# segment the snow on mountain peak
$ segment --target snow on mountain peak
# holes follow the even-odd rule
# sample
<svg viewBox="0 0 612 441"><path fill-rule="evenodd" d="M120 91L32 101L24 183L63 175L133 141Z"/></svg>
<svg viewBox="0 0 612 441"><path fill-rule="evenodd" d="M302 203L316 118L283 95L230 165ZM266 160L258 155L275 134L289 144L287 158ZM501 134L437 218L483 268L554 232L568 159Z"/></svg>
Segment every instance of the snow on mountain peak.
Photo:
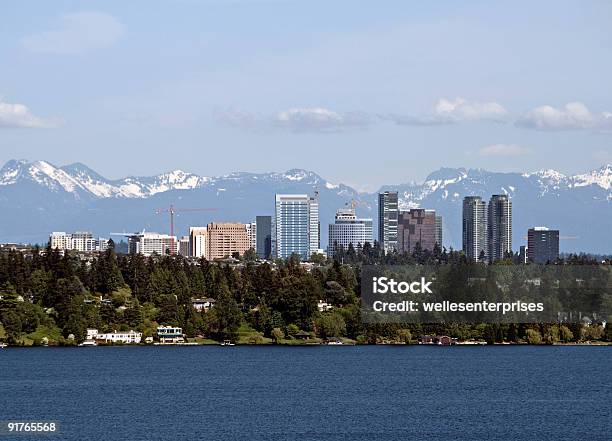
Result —
<svg viewBox="0 0 612 441"><path fill-rule="evenodd" d="M567 176L553 169L543 169L533 173L525 173L521 176L528 178L534 176L540 179L545 180L549 182L553 182L558 183L566 179Z"/></svg>
<svg viewBox="0 0 612 441"><path fill-rule="evenodd" d="M588 172L588 173L572 176L571 181L571 187L582 187L591 185L595 185L607 190L612 189L612 164L607 164L599 169Z"/></svg>

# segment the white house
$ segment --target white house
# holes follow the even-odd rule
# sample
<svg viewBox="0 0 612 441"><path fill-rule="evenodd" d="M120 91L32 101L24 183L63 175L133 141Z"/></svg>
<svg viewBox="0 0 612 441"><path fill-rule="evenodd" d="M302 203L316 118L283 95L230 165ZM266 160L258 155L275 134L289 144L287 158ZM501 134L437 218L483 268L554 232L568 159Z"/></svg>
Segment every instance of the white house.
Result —
<svg viewBox="0 0 612 441"><path fill-rule="evenodd" d="M111 343L134 344L140 344L142 337L142 333L131 330L129 331L116 331L109 333L97 334L95 338L97 341L101 341L105 343ZM89 333L88 336L89 339Z"/></svg>
<svg viewBox="0 0 612 441"><path fill-rule="evenodd" d="M215 299L209 298L198 298L196 299L192 299L192 306L199 312L203 312L201 311L208 312L209 309L210 310L215 303Z"/></svg>
<svg viewBox="0 0 612 441"><path fill-rule="evenodd" d="M184 342L184 337L181 327L165 326L161 326L157 328L157 333L159 342L163 344L182 343Z"/></svg>

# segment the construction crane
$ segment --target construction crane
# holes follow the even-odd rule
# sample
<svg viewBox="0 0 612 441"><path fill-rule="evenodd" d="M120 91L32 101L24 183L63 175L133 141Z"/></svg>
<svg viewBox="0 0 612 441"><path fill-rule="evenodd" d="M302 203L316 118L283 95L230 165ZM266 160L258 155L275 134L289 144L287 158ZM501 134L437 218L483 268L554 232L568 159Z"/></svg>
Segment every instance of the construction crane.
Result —
<svg viewBox="0 0 612 441"><path fill-rule="evenodd" d="M155 214L161 214L168 213L170 217L170 231L171 241L170 254L173 255L175 246L174 241L174 217L175 213L188 212L200 212L209 211L207 212L217 211L217 208L175 208L172 203L168 208L159 208L155 210Z"/></svg>

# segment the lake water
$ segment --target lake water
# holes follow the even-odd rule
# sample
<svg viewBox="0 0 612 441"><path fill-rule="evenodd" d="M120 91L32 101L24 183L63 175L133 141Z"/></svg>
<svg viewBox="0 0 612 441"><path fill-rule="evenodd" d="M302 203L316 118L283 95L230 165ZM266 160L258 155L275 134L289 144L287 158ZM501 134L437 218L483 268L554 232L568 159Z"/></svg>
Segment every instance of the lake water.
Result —
<svg viewBox="0 0 612 441"><path fill-rule="evenodd" d="M20 434L9 439L126 440L321 440L612 440L612 347L425 347L421 346L287 347L124 347L0 349L0 421L58 421L58 434L30 438Z"/></svg>

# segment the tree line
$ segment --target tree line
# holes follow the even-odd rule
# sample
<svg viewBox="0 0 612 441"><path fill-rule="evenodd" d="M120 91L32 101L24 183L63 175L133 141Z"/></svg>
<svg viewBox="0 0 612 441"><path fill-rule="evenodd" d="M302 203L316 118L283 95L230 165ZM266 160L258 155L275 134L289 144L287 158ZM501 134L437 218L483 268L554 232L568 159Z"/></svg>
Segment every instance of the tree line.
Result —
<svg viewBox="0 0 612 441"><path fill-rule="evenodd" d="M154 336L157 325L181 326L187 337L200 337L219 341L237 339L239 330L245 327L253 331L253 344L268 338L278 342L295 339L299 336L310 339L347 338L359 343L412 342L421 334L447 335L461 339L482 339L490 342L525 341L530 343L603 339L611 340L610 327L554 324L505 325L448 323L440 324L363 324L360 311L360 267L365 264L409 264L453 265L468 262L462 253L437 247L431 252L418 247L410 254L384 253L377 243L337 250L333 260L314 255L312 269L305 268L296 255L285 261L258 263L254 253L246 253L239 265L200 259L195 261L179 256L143 256L139 254L116 254L112 241L107 251L91 259L82 259L70 252L62 253L54 248L36 249L27 254L11 251L0 254L0 339L13 344L51 342L59 344L74 344L85 339L87 328L96 328L101 332L135 329L147 336ZM193 298L213 298L214 305L208 312L198 312L192 305ZM597 264L585 256L572 256L559 264ZM323 301L332 308L320 312L318 302ZM499 264L516 264L511 255Z"/></svg>

